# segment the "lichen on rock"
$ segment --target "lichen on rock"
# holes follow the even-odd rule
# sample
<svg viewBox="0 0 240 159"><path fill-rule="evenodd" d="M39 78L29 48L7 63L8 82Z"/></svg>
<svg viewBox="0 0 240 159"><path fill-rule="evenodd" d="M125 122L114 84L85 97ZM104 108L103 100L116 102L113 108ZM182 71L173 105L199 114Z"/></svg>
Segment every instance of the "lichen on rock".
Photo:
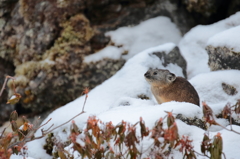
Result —
<svg viewBox="0 0 240 159"><path fill-rule="evenodd" d="M219 70L237 69L240 70L240 62L239 64L240 58L240 53L236 52L229 48L225 47L215 47L210 45L206 47L206 49L209 55L209 59L208 64L210 68L212 71Z"/></svg>
<svg viewBox="0 0 240 159"><path fill-rule="evenodd" d="M23 107L31 109L32 111L36 111L36 110L40 112L44 110L44 103L48 103L48 107L55 107L57 103L60 105L72 100L80 95L80 91L84 87L76 89L73 85L79 84L81 79L77 79L78 83L74 82L74 75L76 78L77 73L81 73L82 69L82 63L84 56L90 53L91 49L88 43L91 38L93 34L89 21L82 15L76 15L68 20L61 25L63 28L60 37L56 41L53 47L52 47L43 54L41 60L37 61L31 61L18 65L15 71L17 79L15 83L18 91L22 94L22 103ZM62 95L61 90L67 88L66 92L70 93L72 96L68 96L69 94ZM48 92L49 99L43 98L46 94L42 92ZM11 81L7 84L11 85ZM39 107L40 104L43 107ZM75 88L77 91L75 93Z"/></svg>
<svg viewBox="0 0 240 159"><path fill-rule="evenodd" d="M177 114L176 119L178 119L189 125L193 125L205 130L207 129L206 123L201 119L194 117L195 118L191 118L181 115L183 114Z"/></svg>
<svg viewBox="0 0 240 159"><path fill-rule="evenodd" d="M225 93L229 95L235 95L239 92L237 90L234 86L224 83L223 81L222 86L222 87Z"/></svg>

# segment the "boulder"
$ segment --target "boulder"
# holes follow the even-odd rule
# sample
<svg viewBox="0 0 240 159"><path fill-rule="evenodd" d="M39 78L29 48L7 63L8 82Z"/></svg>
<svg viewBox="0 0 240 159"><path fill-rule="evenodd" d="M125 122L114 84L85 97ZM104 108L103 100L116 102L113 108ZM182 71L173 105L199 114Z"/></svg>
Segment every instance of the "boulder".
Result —
<svg viewBox="0 0 240 159"><path fill-rule="evenodd" d="M210 68L212 71L219 70L236 69L240 70L240 62L239 64L240 56L240 48L239 44L240 40L238 33L240 32L240 26L236 26L221 32L215 35L209 39L207 45L206 49L209 55L209 59L208 63Z"/></svg>
<svg viewBox="0 0 240 159"><path fill-rule="evenodd" d="M229 48L225 47L221 47L207 46L206 49L209 55L209 60L208 64L212 71L219 70L237 69L240 70L240 62L239 64L240 56L240 52L235 52Z"/></svg>

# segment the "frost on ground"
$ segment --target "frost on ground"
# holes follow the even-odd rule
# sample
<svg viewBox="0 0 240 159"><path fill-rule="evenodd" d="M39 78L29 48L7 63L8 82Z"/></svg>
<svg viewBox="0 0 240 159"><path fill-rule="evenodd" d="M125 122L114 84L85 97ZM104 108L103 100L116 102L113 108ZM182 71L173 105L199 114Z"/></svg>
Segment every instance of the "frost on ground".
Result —
<svg viewBox="0 0 240 159"><path fill-rule="evenodd" d="M148 44L144 44L148 42L148 37L160 37L161 33L157 34L152 34L151 29L143 31L144 25L147 29L149 24L161 25L150 19L147 23L143 22L138 26L130 28L126 27L109 33L115 46L110 46L92 56L87 57L85 60L88 62L112 56L110 52L116 52L113 58L121 57L121 53L116 46L120 45L122 45L121 49L125 49L129 51L129 58L121 70L112 77L97 87L90 91L85 109L86 113L74 119L76 124L83 129L89 116L95 115L104 122L112 121L115 125L123 120L135 124L141 116L148 127L152 128L156 120L166 115L165 111L173 111L174 115L180 113L188 117L193 117L202 118L202 109L194 104L188 103L173 102L164 103L160 105L156 103L152 97L149 84L145 80L143 75L150 67L154 68L167 69L179 76L183 76L181 67L171 64L164 67L161 60L156 56L151 53L161 51L168 53L175 47L180 38L177 30L171 37L178 37L174 43L169 43L153 47L158 44L150 40ZM240 20L240 12L229 18L214 24L206 26L197 26L184 36L179 45L182 52L188 63L188 73L191 79L190 82L196 89L199 94L201 101L206 101L209 106L213 109L214 114L219 114L224 106L229 102L233 105L240 96L240 71L236 70L231 70L210 72L207 63L207 54L204 49L208 39L218 33L237 25ZM53 124L56 126L61 124L81 112L85 97L81 97L64 106L51 113L43 123L45 123L49 118L53 119L43 128L46 129ZM238 159L240 155L238 149L240 145L239 141L240 135L228 131L218 127L211 127L208 132L211 138L219 132L221 133L223 140L223 152L226 154L227 158ZM179 134L188 136L193 140L194 150L200 153L200 145L205 131L197 127L188 125L177 119ZM47 159L52 157L46 154L42 147L45 143L45 138L33 141L27 144L29 156L36 158L42 158ZM54 133L60 141L66 141L70 133L70 123L55 130ZM223 90L222 83L228 84L236 88L239 91L233 95L229 95ZM175 28L166 17L163 23L165 28ZM146 148L153 142L149 139L142 142L139 146ZM171 155L175 158L182 158L182 154L174 150ZM229 123L225 119L217 121L226 127ZM149 100L139 99L138 95L144 95L151 98ZM163 34L163 40L160 44L170 41ZM233 129L240 132L240 126L233 126ZM42 135L39 129L34 136ZM138 53L139 51L148 47L152 47L148 49ZM158 29L153 32L161 32ZM203 159L201 155L197 157ZM164 19L162 16L158 19ZM146 38L141 40L142 36ZM138 33L143 32L143 34Z"/></svg>
<svg viewBox="0 0 240 159"><path fill-rule="evenodd" d="M239 12L235 14L226 19L210 25L199 25L193 28L187 33L186 33L182 39L179 43L179 47L183 56L186 60L188 65L187 73L188 71L188 78L190 79L196 75L200 73L203 73L211 71L210 70L207 63L208 63L208 57L207 50L206 52L205 48L207 45L208 39L221 32L234 27L240 25L240 12ZM219 42L228 44L232 42L233 41L235 36L239 36L239 32L232 37L229 37L232 35L226 37L222 36L221 41L217 40L216 43L218 44ZM235 46L239 47L239 40L238 42Z"/></svg>

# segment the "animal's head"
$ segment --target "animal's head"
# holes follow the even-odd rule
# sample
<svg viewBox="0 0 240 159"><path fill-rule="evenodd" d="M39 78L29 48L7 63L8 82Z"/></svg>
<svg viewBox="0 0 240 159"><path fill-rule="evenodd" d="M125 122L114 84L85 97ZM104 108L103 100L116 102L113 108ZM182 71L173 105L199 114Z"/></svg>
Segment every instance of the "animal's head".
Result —
<svg viewBox="0 0 240 159"><path fill-rule="evenodd" d="M176 77L175 74L172 73L168 70L158 69L154 69L150 68L144 75L146 80L150 85L154 86L158 86L162 87L166 86L170 84L174 81L175 81Z"/></svg>

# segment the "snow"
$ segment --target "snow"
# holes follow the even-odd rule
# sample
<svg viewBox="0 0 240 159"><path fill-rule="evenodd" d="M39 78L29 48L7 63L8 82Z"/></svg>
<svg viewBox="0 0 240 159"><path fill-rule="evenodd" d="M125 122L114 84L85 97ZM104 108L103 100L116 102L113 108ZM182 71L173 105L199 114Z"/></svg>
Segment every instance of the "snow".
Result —
<svg viewBox="0 0 240 159"><path fill-rule="evenodd" d="M197 117L200 118L203 116L201 108L193 104L189 103L181 102L183 103L172 101L173 102L164 103L160 105L159 104L155 105L146 100L136 99L131 104L127 106L119 106L111 109L105 112L99 114L97 117L104 122L107 122L112 121L112 122L115 126L123 120L134 124L135 123L139 121L140 117L142 117L146 124L149 128L152 128L157 120L161 117L167 116L165 111L169 112L173 111L173 114L183 114L191 118Z"/></svg>
<svg viewBox="0 0 240 159"><path fill-rule="evenodd" d="M25 157L25 158L21 155L11 155L11 159L35 159L31 157Z"/></svg>
<svg viewBox="0 0 240 159"><path fill-rule="evenodd" d="M201 101L205 101L213 110L214 114L219 114L224 106L228 103L234 104L240 97L240 70L229 70L210 72L207 64L208 56L205 47L209 44L216 46L229 46L229 42L224 43L224 36L229 38L234 37L233 33L236 32L236 26L240 24L240 12L228 18L211 25L204 26L200 25L195 27L186 34L178 45L178 43L181 37L179 32L175 25L166 17L159 17L148 20L134 27L125 27L106 33L110 37L115 46L108 46L93 55L90 55L85 58L85 62L90 62L97 61L104 58L110 58L114 59L125 58L127 61L123 67L113 76L89 92L88 99L85 108L86 113L83 114L74 119L75 123L81 128L85 128L88 117L94 115L103 122L107 122L111 121L115 125L123 120L135 124L142 117L145 122L147 127L152 128L158 119L165 116L167 111L172 111L174 115L179 114L192 118L195 117L202 119L202 108L190 103L173 101L168 103L158 104L152 96L149 85L144 78L144 73L150 68L168 69L178 76L183 76L182 72L182 68L174 64L170 64L164 67L161 60L156 56L151 53L156 52L164 52L169 53L174 47L179 46L181 51L187 62L188 67L187 72L190 78L190 82L196 89L199 95ZM224 129L218 126L211 126L207 132L195 126L191 126L179 120L176 120L180 137L184 135L193 140L194 150L200 153L200 144L202 141L204 133L208 133L211 139L220 131L223 140L223 151L229 159L238 159L240 155L239 146L240 135ZM57 126L67 121L77 114L81 112L85 97L84 95L52 112L43 122L44 124L49 118L53 119L42 128L46 129L51 125ZM45 138L44 138L27 143L29 157L49 159L52 158L42 148L45 143ZM59 140L66 141L70 133L69 130L71 122L53 131ZM232 86L239 90L237 94L232 96L225 93L222 87L223 82ZM138 145L146 149L152 143L152 139L145 139ZM171 156L174 158L183 158L180 152L173 150ZM229 128L228 122L224 119L218 119L216 121ZM149 100L139 99L138 95L144 95L151 98ZM240 132L240 126L232 126L234 130ZM36 137L42 135L39 129L35 135ZM234 42L231 46L236 50L238 47ZM128 51L128 55L122 55L123 51ZM64 148L71 152L71 146ZM200 159L205 159L206 157L200 156L196 156ZM11 159L17 159L16 156L12 155Z"/></svg>
<svg viewBox="0 0 240 159"><path fill-rule="evenodd" d="M240 146L238 141L240 140L240 135L236 135L235 133L225 130L223 130L221 131L220 132L223 139L223 144L224 152L227 158L232 159L238 159L240 155L239 151L235 151L238 150ZM236 131L239 132L240 132L240 127L238 126L233 125L232 128ZM229 126L226 128L230 129L231 127ZM218 133L214 133L214 135L216 134Z"/></svg>
<svg viewBox="0 0 240 159"><path fill-rule="evenodd" d="M14 95L13 94L9 100L15 99L17 97Z"/></svg>
<svg viewBox="0 0 240 159"><path fill-rule="evenodd" d="M126 59L128 59L132 57L136 54L148 48L156 46L162 44L166 43L171 42L178 44L181 38L181 34L179 30L174 23L172 23L170 19L166 17L160 16L159 17L153 18L145 21L136 26L130 27L131 26L125 27L121 27L114 31L107 32L106 35L111 37L111 41L113 42L115 46L121 46L123 50L128 52L129 53L123 57Z"/></svg>
<svg viewBox="0 0 240 159"><path fill-rule="evenodd" d="M100 60L104 58L118 59L120 58L122 53L122 49L120 48L118 48L114 46L108 46L98 52L94 54L89 55L84 58L84 62L88 63L91 62L95 62Z"/></svg>
<svg viewBox="0 0 240 159"><path fill-rule="evenodd" d="M207 45L208 40L213 36L226 30L234 27L240 25L240 12L237 13L224 20L215 23L210 25L199 25L193 28L187 33L186 33L182 39L179 43L179 47L181 51L182 55L183 55L187 62L187 66L188 78L190 79L196 75L201 73L205 73L210 71L210 70L207 63L208 63L208 55L206 50L205 49ZM224 34L221 38L223 43L225 42L228 44L233 41L234 41L234 37L237 36L238 35L236 32L235 36L231 38L230 36L224 40ZM239 41L238 42L234 42L234 46L236 46ZM216 43L218 43L217 40ZM225 41L230 41L228 42Z"/></svg>
<svg viewBox="0 0 240 159"><path fill-rule="evenodd" d="M233 51L236 52L240 52L240 26L238 26L233 28L232 28L225 31L219 33L215 35L208 40L207 45L211 45L215 47L225 47L229 48Z"/></svg>
<svg viewBox="0 0 240 159"><path fill-rule="evenodd" d="M234 87L238 90L240 91L240 86L239 82L240 76L240 71L238 70L221 70L219 71L204 73L200 74L192 78L190 81L197 91L200 97L200 101L204 101L211 106L215 114L219 114L220 112L227 103L229 103L232 105L236 103L237 99L240 99L240 92L238 91L238 93L237 94L232 96L225 93L222 87L222 83L225 83L230 85Z"/></svg>

